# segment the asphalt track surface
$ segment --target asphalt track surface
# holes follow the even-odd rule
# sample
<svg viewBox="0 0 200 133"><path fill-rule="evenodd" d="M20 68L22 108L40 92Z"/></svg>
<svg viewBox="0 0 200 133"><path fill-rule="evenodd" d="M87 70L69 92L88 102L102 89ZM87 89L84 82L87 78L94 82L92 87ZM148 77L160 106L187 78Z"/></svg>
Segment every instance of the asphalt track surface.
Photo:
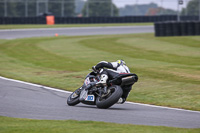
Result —
<svg viewBox="0 0 200 133"><path fill-rule="evenodd" d="M165 126L173 127L192 128L200 128L200 112L175 109L148 105L136 104L133 103L117 104L108 109L99 109L95 106L91 106L82 104L75 106L69 106L66 104L66 100L70 93L66 91L58 90L51 88L38 85L27 84L22 82L18 82L11 80L0 78L0 115L3 116L13 117L20 118L41 119L56 120L67 120L71 119L76 120L85 120L100 121L117 123L130 124L142 125Z"/></svg>
<svg viewBox="0 0 200 133"><path fill-rule="evenodd" d="M99 109L95 106L91 106L82 104L72 107L67 105L66 102L67 98L70 94L70 92L59 90L56 89L33 84L0 77L0 116L5 116L19 118L41 119L56 120L67 120L71 119L76 120L85 120L100 121L117 123L128 124L142 125L163 126L173 127L188 128L200 128L200 111L192 111L172 108L141 104L128 102L121 105L117 104L108 109ZM48 30L40 29L14 30L6 30L0 31L0 37L4 39L11 39L28 37L49 36L54 36L52 35L56 30L58 34L59 33L63 32L62 36L63 35L96 35L99 33L97 31L92 32L93 28L89 27L90 28L81 28L80 32L77 31L77 28L70 29L65 33L63 29L46 29ZM130 27L123 29L123 27L116 27L116 29L113 27L108 27L103 31L101 26L94 28L95 30L100 29L102 30L99 34L113 34L118 30L120 30L114 34L136 33L142 33L153 32L153 26L138 26L137 28L133 26L134 31L129 31ZM106 31L110 28L110 32ZM72 33L73 30L77 32ZM127 30L129 32L124 32ZM43 32L39 31L42 30Z"/></svg>
<svg viewBox="0 0 200 133"><path fill-rule="evenodd" d="M4 30L0 30L0 39L12 39L21 38L38 37L51 36L55 36L56 32L59 35L70 36L95 35L103 35L118 34L122 34L141 33L150 33L154 32L154 27L152 26L117 26L119 27L114 26L112 27L86 27L68 28L49 28L43 29L45 28L35 29L18 29Z"/></svg>

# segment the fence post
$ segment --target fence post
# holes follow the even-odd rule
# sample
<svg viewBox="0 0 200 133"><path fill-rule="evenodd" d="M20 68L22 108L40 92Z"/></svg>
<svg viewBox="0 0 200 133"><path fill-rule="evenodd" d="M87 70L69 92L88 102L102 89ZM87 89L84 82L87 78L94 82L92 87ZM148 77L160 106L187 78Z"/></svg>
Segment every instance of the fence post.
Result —
<svg viewBox="0 0 200 133"><path fill-rule="evenodd" d="M113 7L112 0L111 1L111 5L110 3L111 9L111 18L113 15Z"/></svg>
<svg viewBox="0 0 200 133"><path fill-rule="evenodd" d="M163 8L164 10L163 5L163 0L161 0L161 11L160 15L163 15Z"/></svg>
<svg viewBox="0 0 200 133"><path fill-rule="evenodd" d="M7 17L7 0L4 0L4 16Z"/></svg>
<svg viewBox="0 0 200 133"><path fill-rule="evenodd" d="M25 17L28 17L28 4L27 0L25 0Z"/></svg>
<svg viewBox="0 0 200 133"><path fill-rule="evenodd" d="M86 16L89 17L89 0L87 0L86 11Z"/></svg>
<svg viewBox="0 0 200 133"><path fill-rule="evenodd" d="M64 0L62 0L61 3L61 16L64 17Z"/></svg>
<svg viewBox="0 0 200 133"><path fill-rule="evenodd" d="M46 6L45 10L46 8L46 13L50 12L48 10L48 4L49 0L46 0L46 4L45 8Z"/></svg>
<svg viewBox="0 0 200 133"><path fill-rule="evenodd" d="M177 20L179 23L180 19L179 8L179 0L177 0Z"/></svg>
<svg viewBox="0 0 200 133"><path fill-rule="evenodd" d="M38 0L36 0L36 16L40 15L39 14L39 4Z"/></svg>
<svg viewBox="0 0 200 133"><path fill-rule="evenodd" d="M200 20L200 0L199 1L199 22Z"/></svg>

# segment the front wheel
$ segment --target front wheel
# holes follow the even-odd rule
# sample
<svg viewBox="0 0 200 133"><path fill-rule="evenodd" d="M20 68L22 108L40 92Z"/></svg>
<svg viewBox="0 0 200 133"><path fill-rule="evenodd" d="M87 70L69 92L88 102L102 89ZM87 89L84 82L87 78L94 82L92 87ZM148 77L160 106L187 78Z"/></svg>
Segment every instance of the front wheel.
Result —
<svg viewBox="0 0 200 133"><path fill-rule="evenodd" d="M116 103L122 95L123 93L123 91L121 87L116 85L114 85L108 88L108 94L106 96L102 97L97 97L96 102L96 104L98 108L106 109L110 107Z"/></svg>
<svg viewBox="0 0 200 133"><path fill-rule="evenodd" d="M81 102L79 100L79 95L77 95L77 91L80 91L80 89L78 89L72 93L68 98L67 100L67 104L70 106L73 106Z"/></svg>

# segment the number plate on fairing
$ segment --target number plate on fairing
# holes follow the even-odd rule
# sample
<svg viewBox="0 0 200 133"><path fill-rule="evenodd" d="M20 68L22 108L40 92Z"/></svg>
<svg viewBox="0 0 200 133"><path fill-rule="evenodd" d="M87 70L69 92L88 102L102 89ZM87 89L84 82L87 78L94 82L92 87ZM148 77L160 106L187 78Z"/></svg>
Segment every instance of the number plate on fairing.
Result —
<svg viewBox="0 0 200 133"><path fill-rule="evenodd" d="M95 100L95 96L93 95L88 95L85 100L86 101L94 101Z"/></svg>

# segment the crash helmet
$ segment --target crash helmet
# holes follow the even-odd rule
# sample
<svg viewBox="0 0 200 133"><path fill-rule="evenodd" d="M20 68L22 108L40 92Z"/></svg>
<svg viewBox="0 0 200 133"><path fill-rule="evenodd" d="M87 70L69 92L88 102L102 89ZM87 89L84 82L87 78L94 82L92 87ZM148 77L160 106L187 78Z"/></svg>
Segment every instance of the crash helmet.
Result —
<svg viewBox="0 0 200 133"><path fill-rule="evenodd" d="M126 65L125 61L121 59L116 61L118 62L118 64L122 65Z"/></svg>

